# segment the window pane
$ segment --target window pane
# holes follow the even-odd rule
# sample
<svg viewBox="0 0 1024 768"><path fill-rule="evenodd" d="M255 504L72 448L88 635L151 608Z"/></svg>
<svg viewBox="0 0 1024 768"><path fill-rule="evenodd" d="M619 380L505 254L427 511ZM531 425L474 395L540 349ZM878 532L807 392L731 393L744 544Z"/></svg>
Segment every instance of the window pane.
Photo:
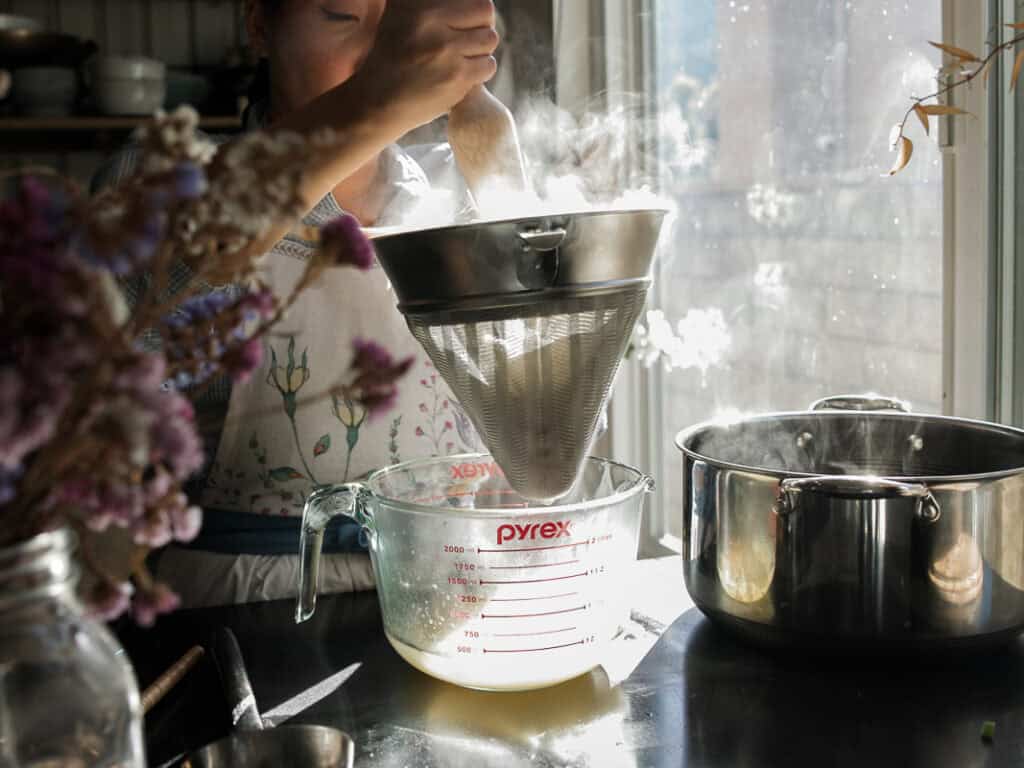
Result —
<svg viewBox="0 0 1024 768"><path fill-rule="evenodd" d="M657 0L657 79L662 103L661 130L666 186L680 206L674 241L660 267L660 306L676 340L667 339L675 369L661 374L660 446L663 478L679 473L671 431L725 412L800 409L823 395L873 390L909 399L919 411L940 411L942 388L942 196L940 151L916 123L907 128L916 148L910 166L897 176L882 178L894 159L888 151L888 132L909 104L908 96L932 92L938 58L925 41L940 39L940 2L885 0ZM663 483L667 510L679 510L678 483Z"/></svg>

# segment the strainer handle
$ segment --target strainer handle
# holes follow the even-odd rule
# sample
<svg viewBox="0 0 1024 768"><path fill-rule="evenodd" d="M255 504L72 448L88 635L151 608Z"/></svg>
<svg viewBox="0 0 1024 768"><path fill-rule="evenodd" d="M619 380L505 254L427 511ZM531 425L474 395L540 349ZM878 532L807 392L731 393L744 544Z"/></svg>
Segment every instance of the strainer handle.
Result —
<svg viewBox="0 0 1024 768"><path fill-rule="evenodd" d="M365 502L363 498L366 488L362 483L349 483L319 488L310 495L304 507L300 537L300 561L298 595L295 616L295 623L302 623L311 617L315 610L319 579L319 570L324 532L330 520L340 514L353 518L365 525L369 519L369 512L363 508Z"/></svg>

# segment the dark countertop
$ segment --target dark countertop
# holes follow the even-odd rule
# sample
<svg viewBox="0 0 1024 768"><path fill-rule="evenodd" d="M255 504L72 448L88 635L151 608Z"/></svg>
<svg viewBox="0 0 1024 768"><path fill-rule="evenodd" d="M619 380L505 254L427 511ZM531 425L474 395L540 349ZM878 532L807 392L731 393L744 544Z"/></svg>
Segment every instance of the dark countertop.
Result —
<svg viewBox="0 0 1024 768"><path fill-rule="evenodd" d="M598 672L551 689L519 694L472 692L433 680L405 664L386 644L374 593L322 598L312 621L295 626L291 601L184 612L162 619L154 630L124 629L120 634L144 686L218 624L235 629L262 714L301 708L293 698L305 691L314 702L291 721L334 725L348 731L357 742L356 765L461 768L537 766L712 766L726 768L780 766L942 768L1024 766L1024 641L982 656L858 660L770 654L738 644L691 608L674 621L636 671L617 689L610 689ZM228 718L213 666L208 657L148 715L146 726L151 766L227 732ZM988 745L979 738L983 721L997 722L994 741Z"/></svg>

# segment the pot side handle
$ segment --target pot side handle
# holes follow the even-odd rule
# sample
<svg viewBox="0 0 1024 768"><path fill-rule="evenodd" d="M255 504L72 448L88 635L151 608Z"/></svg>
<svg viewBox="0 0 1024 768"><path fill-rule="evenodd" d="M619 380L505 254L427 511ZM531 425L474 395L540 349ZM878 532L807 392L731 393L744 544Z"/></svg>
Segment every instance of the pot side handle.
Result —
<svg viewBox="0 0 1024 768"><path fill-rule="evenodd" d="M295 623L302 623L311 617L315 610L319 579L319 570L324 532L331 519L340 514L353 518L368 529L372 523L372 515L366 507L364 496L367 491L362 483L349 483L319 488L310 495L304 507L300 537L300 558L299 581L295 617Z"/></svg>
<svg viewBox="0 0 1024 768"><path fill-rule="evenodd" d="M830 410L849 411L894 411L908 413L912 410L909 402L895 398L872 394L862 394L858 395L839 395L822 398L812 403L809 407L810 411Z"/></svg>
<svg viewBox="0 0 1024 768"><path fill-rule="evenodd" d="M923 483L904 482L872 476L842 475L822 475L813 477L785 479L781 481L775 508L776 513L782 515L792 513L796 508L796 497L805 492L819 493L846 499L861 500L873 500L891 498L918 498L917 516L925 522L936 522L940 516L940 508L930 489Z"/></svg>

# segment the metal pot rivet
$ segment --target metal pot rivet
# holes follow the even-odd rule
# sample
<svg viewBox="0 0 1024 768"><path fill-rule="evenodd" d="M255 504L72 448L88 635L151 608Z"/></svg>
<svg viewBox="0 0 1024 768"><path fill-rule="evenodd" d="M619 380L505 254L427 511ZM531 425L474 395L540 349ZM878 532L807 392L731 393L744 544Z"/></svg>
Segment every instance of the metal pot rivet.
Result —
<svg viewBox="0 0 1024 768"><path fill-rule="evenodd" d="M913 451L917 452L923 450L924 443L923 438L915 434L913 434L908 437L909 448Z"/></svg>

